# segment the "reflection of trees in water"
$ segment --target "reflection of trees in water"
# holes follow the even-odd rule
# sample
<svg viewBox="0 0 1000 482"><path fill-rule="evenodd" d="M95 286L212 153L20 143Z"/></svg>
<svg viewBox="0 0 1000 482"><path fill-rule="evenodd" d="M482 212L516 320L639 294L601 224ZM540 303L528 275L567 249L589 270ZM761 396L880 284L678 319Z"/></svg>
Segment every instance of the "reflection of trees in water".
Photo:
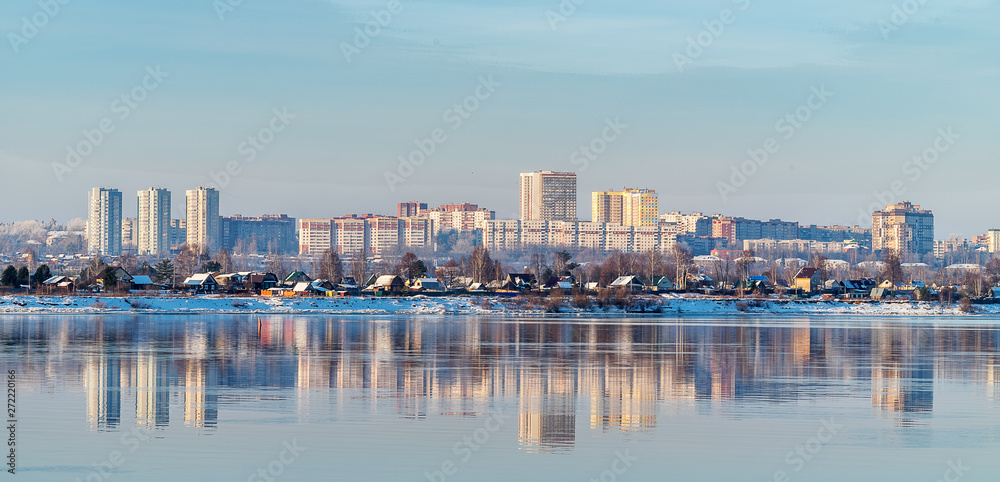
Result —
<svg viewBox="0 0 1000 482"><path fill-rule="evenodd" d="M486 414L499 403L517 406L519 442L529 450L549 451L573 447L578 416L593 430L642 433L657 426L657 406L668 399L708 409L733 399L781 402L812 398L870 396L873 407L903 416L903 423L933 409L933 381L943 379L978 382L995 401L999 396L996 330L879 323L869 327L845 327L785 320L775 326L696 322L662 325L651 319L635 323L619 320L499 320L474 318L394 320L333 319L278 317L260 319L213 317L203 318L95 317L71 320L31 319L3 324L6 352L20 358L25 382L48 386L79 386L85 390L88 417L94 429L116 428L134 395L136 424L155 427L168 424L171 399L188 427L214 427L220 404L295 398L300 414L340 406L346 396L365 398L371 410L420 419L432 414ZM870 385L868 395L856 388Z"/></svg>

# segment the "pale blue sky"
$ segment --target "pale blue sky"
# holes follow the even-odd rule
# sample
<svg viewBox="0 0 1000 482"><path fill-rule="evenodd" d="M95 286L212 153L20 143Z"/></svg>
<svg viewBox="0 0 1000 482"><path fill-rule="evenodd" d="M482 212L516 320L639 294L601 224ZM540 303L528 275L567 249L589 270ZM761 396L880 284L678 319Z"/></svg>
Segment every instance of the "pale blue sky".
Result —
<svg viewBox="0 0 1000 482"><path fill-rule="evenodd" d="M298 217L328 217L353 212L394 212L396 202L414 199L434 203L470 201L495 210L501 218L516 216L517 173L539 169L576 170L570 156L601 133L608 117L630 126L579 177L579 214L589 216L589 191L628 185L659 190L662 210L696 211L824 224L852 224L895 179L903 182L906 198L935 211L939 239L955 232L970 236L1000 225L993 208L996 197L1000 64L997 2L985 0L928 1L886 38L879 23L891 24L895 1L586 1L553 31L545 12L558 10L559 1L401 1L402 11L348 63L341 50L387 1L247 0L220 19L211 0L182 0L152 4L105 1L71 2L49 19L36 0L9 0L0 4L0 112L0 153L7 199L32 199L0 207L0 222L33 218L66 219L85 215L86 190L103 184L126 192L125 215L134 215L134 191L156 184L173 190L175 216L183 211L183 190L213 182L209 175L237 159L243 171L222 191L223 214L282 212ZM772 136L782 148L737 191L722 199L717 183L730 180L731 167ZM393 192L384 175L436 128L444 129L448 139ZM83 162L58 180L52 166L107 116L116 128ZM736 19L681 73L672 58L727 7ZM834 95L788 140L775 130L775 121L807 102L812 88L823 86ZM296 116L252 162L240 161L239 143L269 124L276 107ZM112 109L112 101L142 83L147 66L157 66L170 75L123 120ZM491 76L502 85L457 129L443 118L446 110L475 92L480 77ZM903 163L934 145L939 129L951 127L960 138L914 182ZM11 34L22 35L22 18L38 15L49 22L14 50ZM38 195L39 187L54 189L55 195Z"/></svg>

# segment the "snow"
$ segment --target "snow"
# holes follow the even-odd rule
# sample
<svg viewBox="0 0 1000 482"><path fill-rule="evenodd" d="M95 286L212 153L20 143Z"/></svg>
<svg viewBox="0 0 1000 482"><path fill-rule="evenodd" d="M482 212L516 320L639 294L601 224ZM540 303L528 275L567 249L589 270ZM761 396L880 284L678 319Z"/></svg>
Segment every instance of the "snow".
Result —
<svg viewBox="0 0 1000 482"><path fill-rule="evenodd" d="M215 313L352 314L480 314L527 315L550 314L543 310L516 306L508 297L437 297L417 296L404 298L386 297L257 297L235 298L216 295L195 296L138 296L116 297L72 296L0 296L0 313L65 314L119 313L124 312L178 314L188 313L211 314ZM924 303L904 301L889 301L869 303L848 303L837 301L807 300L742 300L694 295L663 295L648 298L647 314L658 316L741 315L824 315L909 317L920 316L993 316L1000 314L1000 305L976 305L974 314L962 313L956 303L946 308L937 303ZM624 311L614 308L576 309L567 301L558 313L570 316L595 315L623 315Z"/></svg>

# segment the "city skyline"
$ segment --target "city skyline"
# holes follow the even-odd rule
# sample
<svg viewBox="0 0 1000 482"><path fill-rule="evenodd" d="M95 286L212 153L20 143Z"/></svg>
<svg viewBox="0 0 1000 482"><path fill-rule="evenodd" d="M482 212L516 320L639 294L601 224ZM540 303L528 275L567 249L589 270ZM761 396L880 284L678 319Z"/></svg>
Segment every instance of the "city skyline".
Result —
<svg viewBox="0 0 1000 482"><path fill-rule="evenodd" d="M354 243L334 242L338 237L306 232L317 222L341 219L364 224L366 234L373 221L377 224L399 219L398 235L390 235L401 246L434 246L440 231L478 231L480 241L495 250L512 243L576 246L633 251L654 247L669 251L674 242L666 237L680 236L701 246L713 238L727 241L728 249L740 249L744 240L825 240L795 233L801 229L825 228L867 230L870 250L881 251L883 241L897 252L924 255L944 248L943 244L962 239L986 247L989 236L997 228L988 228L968 238L934 236L934 215L905 200L872 212L873 227L810 224L806 221L757 220L717 213L706 216L699 212L683 214L678 211L660 213L655 190L626 188L621 191L596 191L591 194L592 219L536 219L527 221L554 221L527 227L524 219L502 219L492 211L472 203L444 204L429 210L427 202L405 201L397 203L395 215L369 212L311 218L299 218L273 214L250 216L222 214L219 190L200 185L196 190L185 190L185 212L182 218L163 217L170 208L170 191L163 188L150 188L137 192L137 217L130 217L117 207L119 227L118 248L113 238L108 247L94 247L91 239L88 251L107 255L121 251L152 254L142 236L152 222L144 219L142 211L153 194L166 197L166 205L158 201L159 222L168 226L162 235L168 246L177 248L176 236L184 236L189 245L207 246L207 252L214 252L220 247L232 248L237 239L249 239L248 234L256 231L269 240L276 240L282 252L294 251L290 241L305 246L303 254L312 254L311 244L330 242L352 252ZM576 205L576 173L536 171L520 174L522 213L545 197L545 212L566 212L560 201ZM104 216L94 204L95 193L107 192L116 193L120 204L121 191L113 188L92 188L89 192L89 225ZM909 215L892 221L882 213L894 210L903 213L915 209L929 219L928 229L920 228ZM284 219L295 233L294 238L279 226L240 229L244 220L257 225L275 217ZM638 223L638 212L628 215L623 198L633 197L634 209L642 208L644 222ZM193 216L207 233L200 233L188 226ZM522 226L542 236L522 239ZM591 234L601 233L598 239L584 241L584 232ZM410 226L417 217L427 219L426 224ZM612 231L615 237L624 236L633 241L611 241ZM886 230L890 224L902 226L903 231ZM409 239L412 228L420 232L419 238ZM629 231L611 230L611 226L630 227ZM856 246L860 237L844 237ZM557 184L544 184L547 175ZM383 241L371 249L378 253ZM506 236L498 236L499 231L507 231ZM525 189L536 191L525 196ZM258 250L263 238L257 238ZM635 217L631 222L622 216ZM537 206L533 215L540 216ZM709 225L698 227L703 220ZM639 236L649 239L640 243ZM99 230L98 236L108 236Z"/></svg>

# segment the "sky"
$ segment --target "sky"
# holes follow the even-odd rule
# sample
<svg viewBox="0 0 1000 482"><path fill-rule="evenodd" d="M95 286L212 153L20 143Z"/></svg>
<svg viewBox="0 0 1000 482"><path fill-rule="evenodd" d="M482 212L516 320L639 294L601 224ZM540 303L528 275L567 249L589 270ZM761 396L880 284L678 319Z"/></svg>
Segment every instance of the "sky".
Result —
<svg viewBox="0 0 1000 482"><path fill-rule="evenodd" d="M495 211L500 219L517 217L518 174L542 169L578 172L578 216L589 219L590 191L627 187L656 189L662 210L797 221L803 224L869 224L873 207L905 199L935 212L936 237L972 236L1000 226L995 209L998 149L1000 5L991 0L760 1L456 0L175 0L155 3L100 0L8 0L0 4L0 165L4 183L0 222L85 217L87 190L100 185L123 190L126 216L135 216L135 191L154 186L172 190L174 217L183 217L184 191L204 184L220 187L222 215L281 213L300 218L341 216L350 213L394 213L397 202L416 200L432 204L471 202Z"/></svg>

